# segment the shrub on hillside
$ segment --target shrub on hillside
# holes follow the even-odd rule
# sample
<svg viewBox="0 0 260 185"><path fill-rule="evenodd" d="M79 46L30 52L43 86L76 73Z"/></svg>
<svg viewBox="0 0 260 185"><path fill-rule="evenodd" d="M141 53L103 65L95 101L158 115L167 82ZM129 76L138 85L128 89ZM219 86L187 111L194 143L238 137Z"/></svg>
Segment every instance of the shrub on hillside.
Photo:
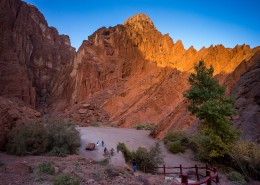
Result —
<svg viewBox="0 0 260 185"><path fill-rule="evenodd" d="M175 154L175 153L184 152L186 148L189 144L189 140L185 133L186 132L180 131L169 131L163 140L166 145L167 149L171 152Z"/></svg>
<svg viewBox="0 0 260 185"><path fill-rule="evenodd" d="M166 145L168 142L179 141L183 144L187 144L189 142L187 137L184 131L169 131L163 140Z"/></svg>
<svg viewBox="0 0 260 185"><path fill-rule="evenodd" d="M74 176L70 174L64 173L66 174L60 174L54 177L53 184L56 185L80 185L80 181Z"/></svg>
<svg viewBox="0 0 260 185"><path fill-rule="evenodd" d="M20 124L15 127L11 131L8 135L7 152L18 155L37 155L45 152L47 148L48 144L48 135L46 129L43 125L36 123L31 122L27 124L26 125Z"/></svg>
<svg viewBox="0 0 260 185"><path fill-rule="evenodd" d="M120 143L120 141L117 145L117 152L121 151L123 154L126 162L128 162L132 160L132 155L130 151L128 149L124 143Z"/></svg>
<svg viewBox="0 0 260 185"><path fill-rule="evenodd" d="M16 127L12 129L8 136L7 152L18 155L37 155L47 153L51 155L64 156L70 154L75 153L77 149L80 145L80 139L79 132L75 128L75 126L69 123L62 121L50 121L50 120L43 123L34 122L30 122L24 125L22 124L17 125Z"/></svg>
<svg viewBox="0 0 260 185"><path fill-rule="evenodd" d="M39 164L36 169L38 173L51 174L49 175L54 174L55 170L52 162L48 161L49 162L44 162Z"/></svg>
<svg viewBox="0 0 260 185"><path fill-rule="evenodd" d="M130 152L127 148L124 143L119 143L117 146L117 151L121 151L123 154L127 162L135 161L137 164L137 168L145 172L150 171L148 172L153 172L154 170L154 168L163 163L163 156L159 143L157 143L148 150L148 149L141 147L140 147L135 151Z"/></svg>
<svg viewBox="0 0 260 185"><path fill-rule="evenodd" d="M48 136L48 148L49 154L59 156L65 156L69 154L76 153L77 149L80 145L80 139L79 132L75 129L75 125L71 123L62 121L58 121L50 122L46 122L45 126L47 130Z"/></svg>
<svg viewBox="0 0 260 185"><path fill-rule="evenodd" d="M168 142L166 146L169 151L174 154L178 153L182 152L181 153L185 152L185 148L181 143L180 141L175 141L171 142Z"/></svg>
<svg viewBox="0 0 260 185"><path fill-rule="evenodd" d="M260 180L260 146L251 142L242 141L238 141L233 145L232 149L229 154L232 160L231 159L232 164L231 165L245 175L250 177L256 180Z"/></svg>
<svg viewBox="0 0 260 185"><path fill-rule="evenodd" d="M238 185L245 185L247 183L243 175L238 172L234 171L231 171L231 172L227 174L227 176L228 180L229 180Z"/></svg>
<svg viewBox="0 0 260 185"><path fill-rule="evenodd" d="M163 164L164 160L163 159L164 157L160 147L159 143L157 143L149 149L144 148L140 147L135 151L132 152L132 159L136 161L137 165L137 168L145 172L154 172L154 167L156 167L161 164Z"/></svg>
<svg viewBox="0 0 260 185"><path fill-rule="evenodd" d="M152 131L156 129L157 126L155 124L151 123L148 123L144 124L138 124L133 127L136 128L138 130L148 130Z"/></svg>

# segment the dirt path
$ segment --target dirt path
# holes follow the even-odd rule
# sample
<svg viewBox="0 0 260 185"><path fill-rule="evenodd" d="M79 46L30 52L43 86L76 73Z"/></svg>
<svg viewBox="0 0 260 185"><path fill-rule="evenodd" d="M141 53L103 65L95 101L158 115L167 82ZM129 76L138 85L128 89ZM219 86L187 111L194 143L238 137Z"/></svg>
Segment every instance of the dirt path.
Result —
<svg viewBox="0 0 260 185"><path fill-rule="evenodd" d="M116 146L118 142L122 142L126 144L129 149L132 150L136 149L139 147L144 147L149 148L157 142L157 141L149 137L149 131L132 129L126 128L101 127L100 127L78 127L81 134L81 146L78 154L88 157L90 157L96 160L104 159L103 153L104 147L101 146L101 141L103 140L108 150L114 148L116 154L112 156L111 161L113 165L124 166L126 165L123 157L121 153L116 153ZM191 160L190 158L192 157L191 151L187 151L186 153L182 154L176 154L176 155L169 153L161 141L161 147L164 154L165 155L164 159L166 166L177 166L181 164L184 166L190 166L200 163ZM96 143L99 139L99 147L93 151L89 151L85 150L86 143Z"/></svg>

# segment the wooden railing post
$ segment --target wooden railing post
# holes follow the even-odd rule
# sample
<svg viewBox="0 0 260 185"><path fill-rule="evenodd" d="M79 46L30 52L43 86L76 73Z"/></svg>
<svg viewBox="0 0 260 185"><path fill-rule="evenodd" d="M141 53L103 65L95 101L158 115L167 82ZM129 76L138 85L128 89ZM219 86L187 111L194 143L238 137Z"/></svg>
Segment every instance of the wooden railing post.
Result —
<svg viewBox="0 0 260 185"><path fill-rule="evenodd" d="M212 185L212 181L211 177L210 170L206 170L206 178L209 177L208 182L207 180L207 185Z"/></svg>
<svg viewBox="0 0 260 185"><path fill-rule="evenodd" d="M182 174L181 179L181 183L187 185L188 185L188 175L186 174Z"/></svg>
<svg viewBox="0 0 260 185"><path fill-rule="evenodd" d="M198 172L198 168L196 164L195 167L196 173L197 181L201 181L200 180Z"/></svg>
<svg viewBox="0 0 260 185"><path fill-rule="evenodd" d="M163 166L163 172L166 177L166 172L165 163Z"/></svg>
<svg viewBox="0 0 260 185"><path fill-rule="evenodd" d="M214 168L214 173L217 173L216 179L216 183L221 183L219 181L218 172L216 168Z"/></svg>
<svg viewBox="0 0 260 185"><path fill-rule="evenodd" d="M180 175L182 175L182 165L180 165Z"/></svg>

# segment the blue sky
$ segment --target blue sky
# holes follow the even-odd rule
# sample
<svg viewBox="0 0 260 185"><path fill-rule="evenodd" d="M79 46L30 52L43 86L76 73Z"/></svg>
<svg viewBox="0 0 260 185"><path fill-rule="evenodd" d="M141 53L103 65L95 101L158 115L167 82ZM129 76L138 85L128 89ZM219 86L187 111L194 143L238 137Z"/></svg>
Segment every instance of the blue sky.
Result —
<svg viewBox="0 0 260 185"><path fill-rule="evenodd" d="M198 50L204 46L209 47L212 43L213 45L222 44L227 47L233 47L238 44L247 44L253 47L260 45L260 0L217 0L213 1L207 0L23 0L34 5L43 13L49 25L57 28L60 34L65 34L70 36L72 46L77 48L81 45L82 41L87 39L94 31L103 26L108 27L123 23L128 18L137 13L145 13L151 18L158 30L164 34L169 33L174 41L181 40L187 50L192 45Z"/></svg>

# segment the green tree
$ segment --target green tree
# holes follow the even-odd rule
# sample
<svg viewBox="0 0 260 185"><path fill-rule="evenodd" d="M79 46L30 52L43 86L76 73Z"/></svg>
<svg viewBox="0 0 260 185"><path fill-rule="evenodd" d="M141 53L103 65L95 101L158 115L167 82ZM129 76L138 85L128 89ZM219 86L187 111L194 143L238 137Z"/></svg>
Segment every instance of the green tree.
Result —
<svg viewBox="0 0 260 185"><path fill-rule="evenodd" d="M206 68L204 61L200 61L195 67L195 73L191 74L188 80L191 86L188 91L183 94L190 102L188 109L190 112L201 120L201 124L199 129L200 133L199 134L204 136L199 142L199 147L203 148L203 158L210 159L221 157L225 156L228 152L231 147L232 143L238 138L238 131L232 127L232 123L228 117L236 113L235 112L233 106L235 101L229 96L225 96L225 87L220 85L217 80L213 78L214 69L211 65L210 68Z"/></svg>

